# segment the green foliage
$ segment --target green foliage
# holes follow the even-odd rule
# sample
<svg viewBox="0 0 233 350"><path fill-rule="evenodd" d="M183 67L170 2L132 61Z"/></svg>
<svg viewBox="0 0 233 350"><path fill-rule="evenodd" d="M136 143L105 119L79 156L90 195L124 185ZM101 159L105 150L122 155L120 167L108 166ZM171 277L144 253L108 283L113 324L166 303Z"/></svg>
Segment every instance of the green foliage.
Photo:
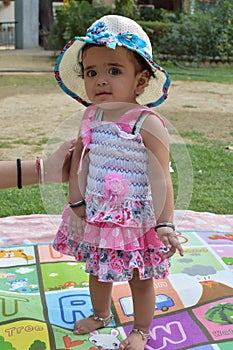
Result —
<svg viewBox="0 0 233 350"><path fill-rule="evenodd" d="M208 47L210 43L212 49L215 49L215 46L211 45L212 41L212 36L210 23L210 14L201 15L201 19L197 13L193 15L181 15L179 23L173 23L169 35L165 36L159 40L158 45L158 49L161 53L168 54L176 57L189 56L196 57L194 58L199 59L204 52L208 55L210 54ZM213 52L213 56L215 56L217 52Z"/></svg>
<svg viewBox="0 0 233 350"><path fill-rule="evenodd" d="M233 8L230 0L222 0L209 8L204 7L200 8L196 7L194 13L176 13L162 9L143 8L139 9L135 6L134 0L115 0L115 9L111 8L113 7L92 5L86 1L80 1L71 0L67 6L58 6L56 13L56 18L53 27L50 43L54 49L59 49L64 46L67 41L77 35L85 35L86 29L97 19L104 15L113 13L126 16L134 19L139 22L148 34L150 38L156 54L179 59L186 57L193 61L199 62L207 60L215 60L217 58L223 61L231 61L233 54Z"/></svg>
<svg viewBox="0 0 233 350"><path fill-rule="evenodd" d="M139 11L140 19L142 21L157 21L165 23L173 22L177 22L178 18L177 14L173 12L165 10L166 9L154 9L154 10L148 7L141 7Z"/></svg>
<svg viewBox="0 0 233 350"><path fill-rule="evenodd" d="M200 61L217 57L222 60L229 61L233 55L233 9L231 3L230 5L231 0L222 0L220 4L212 9L212 11L202 11L198 9L195 10L194 14L179 14L177 22L173 22L171 27L169 35L161 37L157 42L157 50L161 53L179 58L186 56L192 57L195 61Z"/></svg>
<svg viewBox="0 0 233 350"><path fill-rule="evenodd" d="M112 13L112 8L107 6L101 6L95 7L86 1L78 2L74 0L71 0L65 7L61 6L57 7L56 14L56 18L53 25L51 38L50 39L50 43L54 49L59 49L63 47L70 39L76 36L81 36L85 35L87 28L97 19L104 15Z"/></svg>
<svg viewBox="0 0 233 350"><path fill-rule="evenodd" d="M215 10L214 17L215 21L219 24L218 33L219 31L218 40L216 44L216 45L219 51L219 55L221 56L226 55L233 55L233 12L232 1L230 0L222 0L222 4L219 9L219 11Z"/></svg>
<svg viewBox="0 0 233 350"><path fill-rule="evenodd" d="M134 0L115 0L115 7L114 12L115 14L125 16L131 18L135 20L139 19L137 10Z"/></svg>
<svg viewBox="0 0 233 350"><path fill-rule="evenodd" d="M159 53L159 49L158 45L161 39L162 38L166 38L169 36L172 29L172 24L168 22L169 23L157 21L141 21L141 20L137 22L143 27L144 31L145 30L149 37L153 47L154 47L154 53Z"/></svg>

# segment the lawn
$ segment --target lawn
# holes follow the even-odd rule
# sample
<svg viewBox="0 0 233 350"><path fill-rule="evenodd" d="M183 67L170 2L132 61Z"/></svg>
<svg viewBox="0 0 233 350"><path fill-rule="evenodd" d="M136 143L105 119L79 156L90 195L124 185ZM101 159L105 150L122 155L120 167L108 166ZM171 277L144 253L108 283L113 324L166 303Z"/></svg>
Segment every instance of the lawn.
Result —
<svg viewBox="0 0 233 350"><path fill-rule="evenodd" d="M168 64L167 63L166 68L170 75L173 80L178 80L201 81L211 82L224 83L233 83L233 73L232 66L219 67L207 68L194 68L182 65L177 66L172 64Z"/></svg>

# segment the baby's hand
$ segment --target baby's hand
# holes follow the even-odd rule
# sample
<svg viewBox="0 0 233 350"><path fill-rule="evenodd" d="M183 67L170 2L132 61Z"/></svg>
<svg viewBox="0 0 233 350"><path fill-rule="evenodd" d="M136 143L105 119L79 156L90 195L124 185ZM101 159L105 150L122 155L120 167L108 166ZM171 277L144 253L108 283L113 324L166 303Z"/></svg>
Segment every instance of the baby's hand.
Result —
<svg viewBox="0 0 233 350"><path fill-rule="evenodd" d="M175 254L176 250L178 250L180 255L181 256L185 255L182 247L175 232L169 227L160 227L162 228L157 228L156 232L157 232L158 237L169 251L168 252L164 254L164 258L169 258L173 255Z"/></svg>

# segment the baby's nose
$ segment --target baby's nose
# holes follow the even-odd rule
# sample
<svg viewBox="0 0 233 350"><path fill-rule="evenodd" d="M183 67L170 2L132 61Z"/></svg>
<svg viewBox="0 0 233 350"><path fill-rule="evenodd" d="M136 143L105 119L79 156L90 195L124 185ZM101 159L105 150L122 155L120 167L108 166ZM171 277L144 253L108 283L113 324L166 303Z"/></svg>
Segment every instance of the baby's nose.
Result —
<svg viewBox="0 0 233 350"><path fill-rule="evenodd" d="M108 83L107 79L103 77L99 77L99 79L97 81L97 85L101 86L105 85L109 84Z"/></svg>

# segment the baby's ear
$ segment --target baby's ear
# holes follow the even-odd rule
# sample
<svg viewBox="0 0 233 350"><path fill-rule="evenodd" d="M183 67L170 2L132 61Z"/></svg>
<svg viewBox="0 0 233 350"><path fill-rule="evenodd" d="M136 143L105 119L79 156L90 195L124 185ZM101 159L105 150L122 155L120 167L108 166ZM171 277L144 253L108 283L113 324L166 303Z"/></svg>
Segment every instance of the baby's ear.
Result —
<svg viewBox="0 0 233 350"><path fill-rule="evenodd" d="M144 70L139 73L138 74L138 84L136 90L136 92L137 96L143 93L144 91L144 90L148 84L149 78L149 74L148 70Z"/></svg>

